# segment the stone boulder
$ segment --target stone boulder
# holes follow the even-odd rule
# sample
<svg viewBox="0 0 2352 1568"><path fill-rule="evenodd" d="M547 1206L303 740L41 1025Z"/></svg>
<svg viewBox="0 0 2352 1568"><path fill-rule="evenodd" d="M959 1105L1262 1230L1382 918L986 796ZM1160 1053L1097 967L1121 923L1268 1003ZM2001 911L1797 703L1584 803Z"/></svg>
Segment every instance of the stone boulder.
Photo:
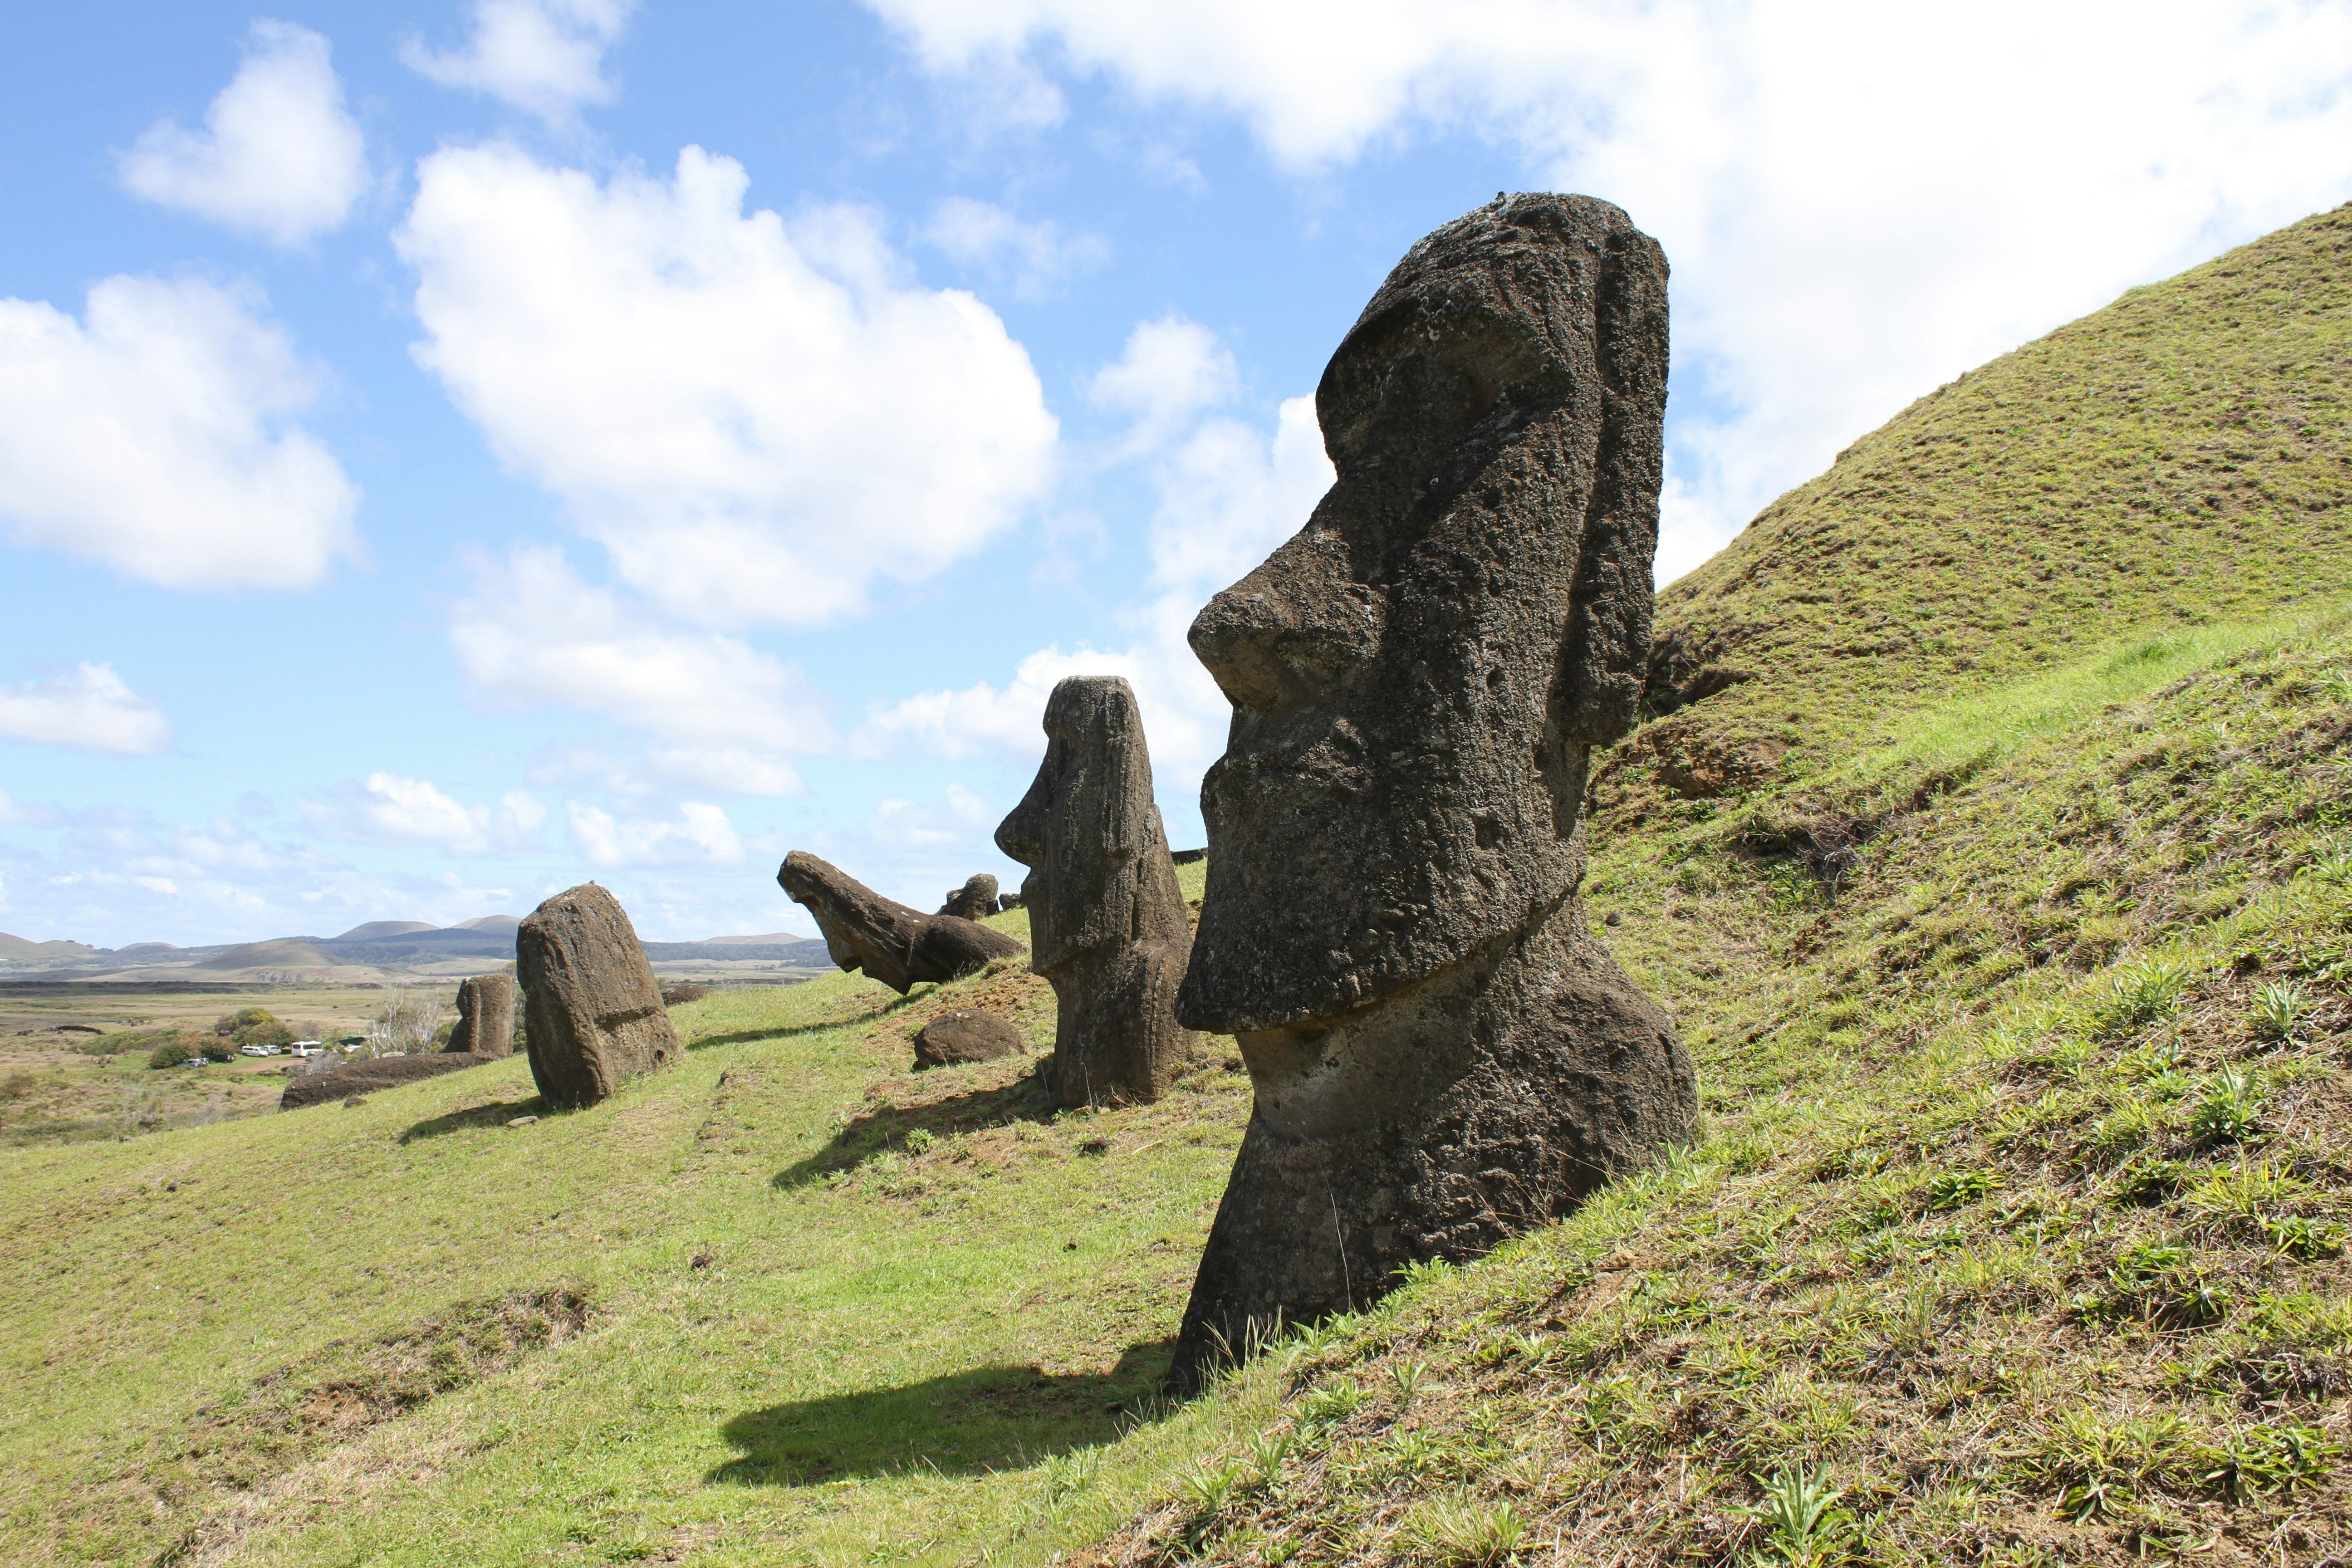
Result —
<svg viewBox="0 0 2352 1568"><path fill-rule="evenodd" d="M978 971L992 960L1024 952L1021 942L969 920L923 912L882 897L816 856L798 850L789 853L776 878L790 898L809 910L818 923L833 961L844 971L860 971L904 994L918 982L943 983Z"/></svg>
<svg viewBox="0 0 2352 1568"><path fill-rule="evenodd" d="M681 1052L655 975L625 911L610 892L593 883L577 886L547 900L522 921L517 934L518 970L525 1002L526 1047L533 1078L550 1108L580 1109L609 1098L626 1080L676 1062Z"/></svg>
<svg viewBox="0 0 2352 1568"><path fill-rule="evenodd" d="M459 1019L445 1049L446 1053L469 1053L489 1058L511 1056L521 991L512 976L502 971L463 980L457 991L457 1005Z"/></svg>
<svg viewBox="0 0 2352 1568"><path fill-rule="evenodd" d="M999 912L998 879L991 874L981 873L971 876L961 888L950 891L938 914L971 921L977 921Z"/></svg>
<svg viewBox="0 0 2352 1568"><path fill-rule="evenodd" d="M1007 856L1031 867L1022 892L1031 921L1032 968L1054 985L1058 1003L1055 1048L1044 1077L1058 1104L1076 1107L1114 1098L1155 1100L1188 1065L1197 1042L1171 1011L1175 990L1190 953L1190 926L1153 795L1151 763L1134 694L1124 679L1073 676L1056 685L1044 713L1047 749L1030 791L997 829L996 842Z"/></svg>
<svg viewBox="0 0 2352 1568"><path fill-rule="evenodd" d="M292 1110L317 1104L335 1102L379 1089L391 1089L499 1059L488 1055L444 1051L415 1055L403 1055L339 1062L292 1076L281 1095L280 1110Z"/></svg>
<svg viewBox="0 0 2352 1568"><path fill-rule="evenodd" d="M1691 1134L1697 1107L1692 1067L1669 1023L1590 933L1578 894L1586 859L1581 809L1591 751L1631 728L1647 674L1668 350L1665 257L1616 206L1589 197L1542 194L1500 197L1413 246L1338 348L1317 390L1317 413L1337 478L1299 533L1200 612L1190 642L1234 707L1227 750L1202 785L1209 852L1204 902L1175 1013L1190 1027L1234 1034L1253 1077L1256 1102L1181 1328L1173 1376L1184 1387L1277 1321L1309 1321L1373 1301L1416 1259L1465 1260L1570 1209L1601 1183Z"/></svg>
<svg viewBox="0 0 2352 1568"><path fill-rule="evenodd" d="M917 1070L993 1060L1026 1050L1026 1040L1019 1027L994 1015L972 1009L951 1009L933 1018L917 1036L913 1046Z"/></svg>

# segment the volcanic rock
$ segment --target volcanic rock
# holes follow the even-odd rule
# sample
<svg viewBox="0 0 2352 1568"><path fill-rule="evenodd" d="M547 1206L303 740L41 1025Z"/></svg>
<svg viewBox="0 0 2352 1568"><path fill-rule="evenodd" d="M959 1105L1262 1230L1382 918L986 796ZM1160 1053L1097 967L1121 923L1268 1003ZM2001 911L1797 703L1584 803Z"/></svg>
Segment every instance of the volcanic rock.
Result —
<svg viewBox="0 0 2352 1568"><path fill-rule="evenodd" d="M513 977L502 971L463 980L457 991L457 1005L459 1017L445 1051L452 1053L471 1053L491 1058L511 1056L520 993Z"/></svg>
<svg viewBox="0 0 2352 1568"><path fill-rule="evenodd" d="M1019 1027L994 1015L972 1009L952 1009L935 1017L917 1035L914 1045L916 1068L921 1069L997 1059L1024 1050L1027 1041Z"/></svg>
<svg viewBox="0 0 2352 1568"><path fill-rule="evenodd" d="M859 971L903 994L919 982L943 983L980 970L992 960L1024 951L1020 942L968 920L920 911L880 896L816 856L798 850L789 853L776 878L788 895L809 910L817 921L833 961L844 971Z"/></svg>
<svg viewBox="0 0 2352 1568"><path fill-rule="evenodd" d="M1135 696L1124 679L1073 676L1056 685L1045 711L1047 749L1031 789L997 829L996 841L1006 855L1032 868L1022 888L1031 921L1032 969L1054 984L1058 1003L1055 1048L1043 1077L1058 1104L1074 1107L1119 1096L1147 1101L1157 1099L1189 1062L1196 1037L1176 1021L1171 1004L1190 951L1190 926L1153 795L1150 762Z"/></svg>
<svg viewBox="0 0 2352 1568"><path fill-rule="evenodd" d="M939 914L971 921L977 921L998 912L998 880L992 874L981 873L969 878L963 886L950 892Z"/></svg>
<svg viewBox="0 0 2352 1568"><path fill-rule="evenodd" d="M1189 1027L1234 1033L1254 1079L1255 1108L1200 1268L1180 1337L1173 1376L1183 1386L1279 1321L1307 1321L1366 1305L1415 1259L1465 1259L1569 1210L1604 1180L1690 1135L1697 1109L1692 1067L1670 1026L1589 931L1577 894L1586 859L1580 814L1591 749L1627 732L1647 673L1667 354L1666 259L1617 207L1586 196L1503 196L1417 243L1381 286L1334 355L1318 389L1318 416L1338 478L1300 532L1200 613L1190 639L1234 710L1227 750L1202 787L1210 852L1203 908L1175 1014Z"/></svg>
<svg viewBox="0 0 2352 1568"><path fill-rule="evenodd" d="M682 1054L651 967L625 910L610 892L593 883L574 887L543 902L522 921L517 934L518 971L525 1000L526 1047L534 1079L549 1107L564 1110L592 1105L608 1098L630 1079L675 1062Z"/></svg>
<svg viewBox="0 0 2352 1568"><path fill-rule="evenodd" d="M291 1077L281 1095L280 1110L289 1110L345 1100L375 1090L392 1088L497 1060L495 1056L444 1051L425 1054L394 1056L341 1062Z"/></svg>

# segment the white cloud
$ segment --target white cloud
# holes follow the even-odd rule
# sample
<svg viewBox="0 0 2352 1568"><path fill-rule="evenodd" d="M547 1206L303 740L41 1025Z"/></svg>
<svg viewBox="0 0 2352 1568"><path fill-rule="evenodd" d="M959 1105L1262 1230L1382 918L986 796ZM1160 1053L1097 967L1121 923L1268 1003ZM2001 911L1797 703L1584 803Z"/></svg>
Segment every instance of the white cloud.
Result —
<svg viewBox="0 0 2352 1568"><path fill-rule="evenodd" d="M548 816L545 805L527 792L514 791L503 796L495 810L488 805L465 805L427 781L377 771L358 790L347 790L348 803L341 808L315 802L304 802L304 814L314 830L375 842L435 847L455 854L509 853L531 847Z"/></svg>
<svg viewBox="0 0 2352 1568"><path fill-rule="evenodd" d="M0 298L0 516L21 542L61 548L144 580L179 588L303 587L320 581L337 557L356 553L356 491L325 446L292 420L314 400L317 383L281 331L256 318L247 297L202 281L116 276L93 286L80 322L45 302Z"/></svg>
<svg viewBox="0 0 2352 1568"><path fill-rule="evenodd" d="M1043 754L1042 711L1054 685L1069 675L1123 675L1137 691L1162 799L1181 800L1196 789L1200 774L1223 749L1231 709L1185 641L1191 622L1207 598L1253 568L1302 525L1334 478L1308 395L1284 401L1270 436L1234 417L1203 412L1233 393L1232 358L1206 330L1171 318L1137 327L1121 358L1094 378L1097 400L1135 413L1143 444L1121 448L1142 460L1159 498L1150 526L1151 569L1145 600L1130 616L1135 640L1124 650L1048 647L1025 657L1008 681L920 693L874 710L856 738L855 750L871 756L907 747L953 760L992 750L1020 756Z"/></svg>
<svg viewBox="0 0 2352 1568"><path fill-rule="evenodd" d="M1089 384L1089 395L1097 405L1132 416L1135 423L1125 447L1131 453L1143 453L1163 445L1180 425L1207 408L1228 401L1239 388L1239 374L1233 356L1208 329L1171 314L1139 324L1129 334L1119 359L1097 372Z"/></svg>
<svg viewBox="0 0 2352 1568"><path fill-rule="evenodd" d="M151 755L165 751L172 743L172 727L155 701L131 689L109 665L84 662L71 671L43 680L0 687L0 734L20 739L133 755Z"/></svg>
<svg viewBox="0 0 2352 1568"><path fill-rule="evenodd" d="M432 51L413 37L402 40L402 62L442 86L485 92L553 125L570 122L582 106L610 102L615 90L604 73L604 56L634 8L633 0L475 0L472 34L460 50Z"/></svg>
<svg viewBox="0 0 2352 1568"><path fill-rule="evenodd" d="M1677 374L1661 579L1696 565L1776 492L1816 472L1851 438L1958 372L2147 280L2345 197L2352 177L2352 19L2342 6L1990 3L1966 8L1685 0L1627 7L1609 0L1368 0L1269 5L1252 0L869 0L934 71L1055 70L1108 77L1140 99L1238 117L1277 161L1301 173L1353 158L1375 144L1432 133L1475 133L1516 149L1536 181L1618 200L1674 259Z"/></svg>
<svg viewBox="0 0 2352 1568"><path fill-rule="evenodd" d="M511 146L437 152L420 164L418 195L396 243L420 277L416 305L428 336L415 350L511 468L564 499L580 527L608 547L617 574L672 613L711 625L822 625L859 609L876 579L920 580L976 550L1011 525L1048 481L1057 429L1027 355L993 313L967 293L912 287L866 214L845 206L812 209L788 224L772 212L742 213L747 177L740 163L687 148L669 183L624 172L602 185L583 172L545 167Z"/></svg>
<svg viewBox="0 0 2352 1568"><path fill-rule="evenodd" d="M117 163L120 180L136 195L289 246L341 225L369 184L363 132L346 109L325 37L293 24L258 18L251 26L244 63L207 109L204 132L190 132L171 120L157 121Z"/></svg>
<svg viewBox="0 0 2352 1568"><path fill-rule="evenodd" d="M600 868L670 864L681 861L739 862L743 858L743 845L724 811L716 805L689 801L680 803L678 820L618 819L600 809L575 802L567 805L572 835L589 862Z"/></svg>
<svg viewBox="0 0 2352 1568"><path fill-rule="evenodd" d="M1108 245L1097 236L1069 234L1051 220L1025 221L999 205L959 195L938 203L923 233L926 242L960 263L1010 280L1016 297L1035 301L1052 294L1075 275L1097 268L1108 261Z"/></svg>
<svg viewBox="0 0 2352 1568"><path fill-rule="evenodd" d="M548 704L590 712L647 733L660 742L648 760L660 778L743 794L798 794L803 786L782 755L825 750L834 739L822 700L798 669L730 636L661 626L612 591L582 583L556 549L521 549L504 563L477 560L474 595L454 609L449 636L462 671L478 693L496 706L514 708Z"/></svg>

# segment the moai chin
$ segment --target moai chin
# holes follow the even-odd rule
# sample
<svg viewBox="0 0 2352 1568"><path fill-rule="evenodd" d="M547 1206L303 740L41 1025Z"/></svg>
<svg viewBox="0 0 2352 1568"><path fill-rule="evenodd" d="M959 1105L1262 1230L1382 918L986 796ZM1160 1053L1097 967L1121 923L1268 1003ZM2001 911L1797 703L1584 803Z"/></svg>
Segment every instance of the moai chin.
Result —
<svg viewBox="0 0 2352 1568"><path fill-rule="evenodd" d="M1149 1102L1162 1094L1193 1054L1194 1036L1176 1022L1171 1003L1191 947L1187 914L1153 795L1150 764L1137 702L1126 680L1113 677L1071 677L1054 689L1044 717L1047 751L1031 789L996 830L996 843L1008 857L1032 868L1020 894L1031 918L1032 968L1053 984L1057 997L1056 1041L1044 1075L1058 1104L1076 1107L1119 1097Z"/></svg>
<svg viewBox="0 0 2352 1568"><path fill-rule="evenodd" d="M1589 931L1577 893L1585 861L1580 815L1590 751L1632 727L1647 656L1667 363L1666 258L1617 206L1589 197L1539 194L1500 198L1422 239L1392 271L1331 359L1317 392L1318 419L1337 479L1301 531L1199 614L1190 641L1234 707L1228 747L1202 786L1211 853L1202 915L1175 1012L1192 1028L1236 1034L1255 1083L1255 1109L1211 1235L1180 1337L1174 1375L1185 1386L1275 1326L1363 1307L1415 1259L1471 1258L1569 1209L1603 1180L1690 1134L1697 1106L1692 1068L1670 1025Z"/></svg>

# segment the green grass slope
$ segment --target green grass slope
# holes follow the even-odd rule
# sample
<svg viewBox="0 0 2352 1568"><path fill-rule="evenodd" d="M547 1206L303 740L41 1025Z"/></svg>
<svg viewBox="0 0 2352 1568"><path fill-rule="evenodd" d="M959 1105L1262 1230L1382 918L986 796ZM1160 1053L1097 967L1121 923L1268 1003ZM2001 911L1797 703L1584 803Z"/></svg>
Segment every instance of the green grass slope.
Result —
<svg viewBox="0 0 2352 1568"><path fill-rule="evenodd" d="M858 975L722 994L677 1009L687 1058L591 1111L509 1125L541 1110L520 1060L336 1105L112 1143L0 1154L0 1562L385 1563L954 1562L1011 1532L1044 1465L1118 1437L1145 1415L1246 1109L1245 1080L1213 1058L1160 1106L1050 1115L1025 1076L1031 1058L914 1076L908 1041L924 1017L950 1004L992 1006L1049 1042L1052 994L1018 963L903 1000ZM1189 1425L1158 1419L1128 1447L1146 1468Z"/></svg>
<svg viewBox="0 0 2352 1568"><path fill-rule="evenodd" d="M2143 628L2237 621L2343 585L2352 566L2352 205L2305 220L2166 282L2143 288L1932 393L1849 447L1828 471L1775 501L1724 552L1662 593L1649 700L1659 713L1704 699L1625 749L1628 763L1655 764L1675 794L1717 794L1801 772L1868 737L1891 715L2019 678Z"/></svg>
<svg viewBox="0 0 2352 1568"><path fill-rule="evenodd" d="M1925 398L1770 509L1724 554L1662 595L1649 721L1595 777L1589 905L1629 970L1674 1010L1700 1068L1706 1135L1696 1149L1473 1268L1430 1268L1364 1320L1296 1338L1213 1395L1202 1458L1137 1500L1129 1524L1067 1560L1086 1563L2042 1563L2145 1560L2318 1563L2351 1551L2352 1273L2342 1256L2352 1199L2352 208L2315 217L2075 323Z"/></svg>
<svg viewBox="0 0 2352 1568"><path fill-rule="evenodd" d="M854 976L681 1007L688 1060L590 1112L536 1120L520 1064L487 1068L341 1107L0 1159L0 1562L135 1563L2319 1563L2352 1551L2352 604L2347 601L2346 213L2336 212L2122 301L1923 401L1769 511L1726 556L1664 596L1652 721L1595 778L1590 910L1631 971L1675 1011L1703 1075L1702 1143L1476 1267L1426 1268L1366 1318L1296 1336L1186 1407L1150 1394L1248 1105L1245 1080L1213 1060L1160 1106L1048 1117L1014 1061L917 1079L904 1071L911 1026L943 1005L991 1005L1050 1032L1050 995L1015 966L901 1001Z"/></svg>

